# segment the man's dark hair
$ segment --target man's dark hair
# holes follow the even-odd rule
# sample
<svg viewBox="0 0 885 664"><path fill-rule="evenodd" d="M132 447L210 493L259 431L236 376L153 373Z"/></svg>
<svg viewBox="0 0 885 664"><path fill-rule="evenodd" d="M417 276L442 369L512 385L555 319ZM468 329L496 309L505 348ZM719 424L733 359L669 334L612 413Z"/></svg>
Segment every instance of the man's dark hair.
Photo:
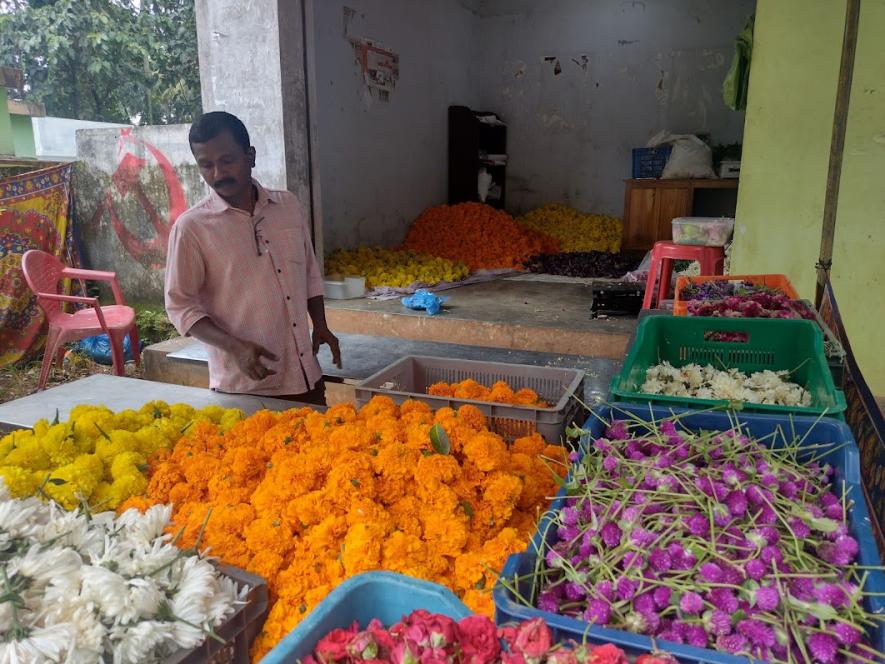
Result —
<svg viewBox="0 0 885 664"><path fill-rule="evenodd" d="M191 146L196 143L204 143L214 138L224 131L229 131L235 141L246 151L251 146L248 132L242 121L232 114L222 111L215 111L202 114L191 126L189 132L189 142Z"/></svg>

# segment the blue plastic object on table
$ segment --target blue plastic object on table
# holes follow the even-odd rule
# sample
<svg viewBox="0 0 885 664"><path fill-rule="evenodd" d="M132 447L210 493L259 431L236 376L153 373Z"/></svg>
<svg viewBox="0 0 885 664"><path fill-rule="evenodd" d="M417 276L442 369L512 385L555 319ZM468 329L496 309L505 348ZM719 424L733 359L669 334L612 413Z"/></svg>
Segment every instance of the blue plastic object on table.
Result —
<svg viewBox="0 0 885 664"><path fill-rule="evenodd" d="M417 310L425 310L429 316L435 315L439 313L443 304L449 299L445 296L439 296L425 289L418 289L414 294L404 297L401 301L403 305L410 309Z"/></svg>
<svg viewBox="0 0 885 664"><path fill-rule="evenodd" d="M290 664L306 657L312 653L318 641L333 629L349 627L356 620L363 628L373 619L377 619L388 627L415 610L420 609L446 615L458 621L472 613L449 589L437 584L389 572L367 572L350 578L337 587L262 660L262 664Z"/></svg>
<svg viewBox="0 0 885 664"><path fill-rule="evenodd" d="M723 431L731 429L735 422L740 423L746 433L756 438L764 438L781 429L790 442L793 434L802 440L802 445L833 444L833 448L821 460L834 467L834 490L838 494L844 487L847 499L855 502L848 516L851 534L859 542L858 564L870 567L881 566L879 553L871 534L871 523L860 481L859 452L851 431L845 423L837 420L742 413L715 413L678 410L660 406L621 403L594 409L584 428L589 431L588 439L601 437L614 412L616 419L627 419L634 415L646 421L665 419L680 413L680 423L691 430ZM592 626L583 621L525 606L516 601L508 590L499 583L494 590L496 622L500 624L542 617L552 629L555 640L576 639L596 643L612 642L633 655L648 652L656 648L673 654L681 664L746 664L747 658L661 640L616 629ZM501 575L505 580L521 577L516 584L523 598L531 595L530 577L534 572L538 551L543 551L542 542L555 538L555 530L549 526L554 514L564 506L566 495L562 489L540 523L526 552L509 556ZM880 569L871 569L864 587L867 592L885 594L885 573ZM874 613L885 613L885 596L866 597L865 603L867 610ZM881 624L872 634L872 646L885 653L885 624Z"/></svg>

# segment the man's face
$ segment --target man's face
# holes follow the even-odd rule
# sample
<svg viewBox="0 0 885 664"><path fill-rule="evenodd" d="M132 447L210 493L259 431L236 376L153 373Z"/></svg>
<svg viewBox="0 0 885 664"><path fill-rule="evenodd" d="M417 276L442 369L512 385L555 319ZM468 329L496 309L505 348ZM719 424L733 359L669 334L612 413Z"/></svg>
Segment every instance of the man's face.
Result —
<svg viewBox="0 0 885 664"><path fill-rule="evenodd" d="M224 131L204 143L192 143L191 148L203 179L225 200L233 199L251 187L251 170L255 162L255 152L253 147L244 150L234 139L229 131Z"/></svg>

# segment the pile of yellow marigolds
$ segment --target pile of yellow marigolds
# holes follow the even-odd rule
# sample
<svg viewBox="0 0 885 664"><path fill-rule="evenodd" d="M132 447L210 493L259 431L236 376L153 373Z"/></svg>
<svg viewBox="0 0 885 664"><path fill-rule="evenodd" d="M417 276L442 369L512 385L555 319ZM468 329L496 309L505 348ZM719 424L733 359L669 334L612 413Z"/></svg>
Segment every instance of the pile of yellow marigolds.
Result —
<svg viewBox="0 0 885 664"><path fill-rule="evenodd" d="M360 247L353 250L336 250L326 259L326 271L330 278L340 278L348 276L365 276L368 289L382 286L405 288L417 283L428 284L460 281L467 277L470 271L464 263L404 250L391 250L375 247Z"/></svg>
<svg viewBox="0 0 885 664"><path fill-rule="evenodd" d="M558 241L560 251L564 253L596 251L618 253L621 245L622 223L620 219L604 215L583 213L570 207L553 203L533 210L518 218L517 222L523 227L553 237Z"/></svg>
<svg viewBox="0 0 885 664"><path fill-rule="evenodd" d="M137 411L128 409L115 414L106 407L82 405L73 408L67 422L40 420L29 430L15 431L0 439L0 474L13 498L24 498L38 493L69 509L85 506L94 511L114 509L128 498L144 493L148 484L145 474L148 459L157 452L171 448L189 428L200 422L210 423L221 432L245 417L241 411L212 406L200 410L181 404L170 406L162 402L150 402Z"/></svg>
<svg viewBox="0 0 885 664"><path fill-rule="evenodd" d="M424 403L409 401L398 407L388 397L377 397L360 410L349 404L336 406L323 413L307 408L276 413L263 410L243 420L239 411L203 417L204 411L187 411L155 405L126 417L101 409L78 411L71 423L48 428L34 436L43 439L50 430L55 441L72 434L78 452L49 458L51 476L72 480L93 501L114 486L116 465L125 465L132 482L120 495L133 495L118 510L168 502L174 505L174 529L179 547L200 546L226 562L266 578L273 606L252 655L259 660L335 587L350 576L369 570L385 569L441 583L453 589L472 610L492 616L491 590L508 555L524 549L540 515L557 488L556 475L566 475L564 448L548 445L537 434L508 443L489 431L481 411L471 406L433 411ZM74 507L74 486L44 483L45 469L17 494L39 490ZM103 470L96 486L84 482L64 464L76 464L83 454L93 454ZM137 449L105 449L103 430L113 440L127 441ZM7 461L23 440L5 438L3 451Z"/></svg>

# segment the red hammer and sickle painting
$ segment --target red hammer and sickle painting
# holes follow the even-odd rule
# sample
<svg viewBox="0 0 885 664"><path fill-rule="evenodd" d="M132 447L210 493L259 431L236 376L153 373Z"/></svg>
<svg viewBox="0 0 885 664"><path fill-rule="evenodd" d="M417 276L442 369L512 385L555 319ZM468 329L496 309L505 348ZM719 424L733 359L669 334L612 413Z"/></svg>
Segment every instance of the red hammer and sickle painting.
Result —
<svg viewBox="0 0 885 664"><path fill-rule="evenodd" d="M169 234L172 226L180 215L188 207L182 185L169 159L154 145L133 136L131 128L122 129L117 149L122 155L119 165L112 175L113 187L106 191L103 204L96 210L94 221L98 221L106 210L109 215L116 234L125 249L135 260L152 269L159 269L165 266L165 259ZM154 204L145 192L140 179L141 172L150 166L150 161L139 157L128 149L132 145L142 145L153 158L162 175L168 197L168 213L165 219L161 218ZM149 238L144 238L132 232L119 217L114 206L113 193L114 188L121 198L130 194L134 195L145 212L155 234Z"/></svg>

